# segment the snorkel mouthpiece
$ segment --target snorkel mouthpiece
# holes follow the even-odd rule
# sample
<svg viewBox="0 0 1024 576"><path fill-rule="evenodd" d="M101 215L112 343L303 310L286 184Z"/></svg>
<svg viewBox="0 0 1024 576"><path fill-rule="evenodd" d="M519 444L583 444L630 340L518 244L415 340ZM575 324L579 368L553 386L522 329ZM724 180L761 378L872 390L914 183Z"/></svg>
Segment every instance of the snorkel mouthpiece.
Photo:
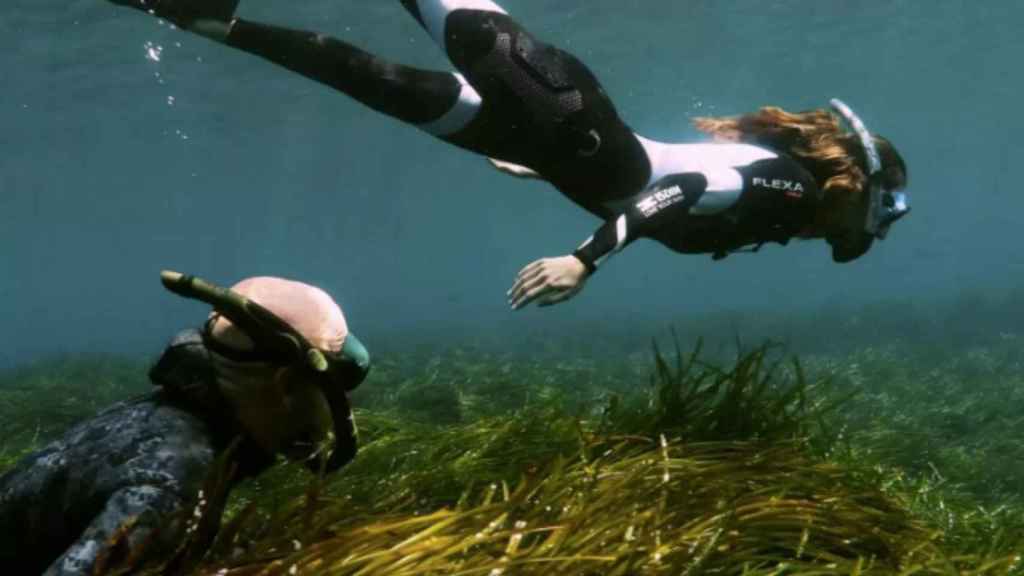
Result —
<svg viewBox="0 0 1024 576"><path fill-rule="evenodd" d="M830 100L831 107L843 117L857 135L865 152L868 168L869 204L864 228L864 232L875 238L884 239L892 223L909 213L908 198L905 193L895 193L885 189L882 182L882 167L881 158L873 138L861 119L841 100L834 98Z"/></svg>

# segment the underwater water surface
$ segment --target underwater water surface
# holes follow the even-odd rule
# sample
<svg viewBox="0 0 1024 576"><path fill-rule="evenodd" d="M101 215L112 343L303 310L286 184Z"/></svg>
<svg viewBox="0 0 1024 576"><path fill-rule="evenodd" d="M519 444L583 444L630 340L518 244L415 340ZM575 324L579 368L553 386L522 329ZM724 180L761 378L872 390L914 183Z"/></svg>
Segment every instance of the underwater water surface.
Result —
<svg viewBox="0 0 1024 576"><path fill-rule="evenodd" d="M6 78L0 113L0 245L4 266L0 363L10 365L55 351L155 352L171 332L191 323L196 308L168 297L157 283L157 271L168 267L226 283L254 274L282 275L322 285L340 301L355 328L367 334L399 329L440 337L465 327L511 334L518 329L556 330L569 320L614 317L648 326L670 317L734 310L812 310L825 305L907 298L925 302L975 289L1000 291L1022 283L1024 262L1013 248L1022 201L1011 161L1021 153L1018 61L1023 41L1015 28L1024 13L1020 3L904 0L890 2L507 0L503 6L535 34L574 52L595 71L630 126L649 137L683 141L699 138L688 122L697 115L742 113L769 104L797 110L825 106L829 97L841 96L857 109L871 128L895 141L909 163L913 213L866 257L842 267L831 262L823 242L798 242L712 263L706 256L681 256L643 240L618 257L573 302L541 311L508 312L503 295L520 267L537 258L568 253L600 223L545 184L503 177L478 158L356 104L341 94L251 57L102 1L11 0L0 7L0 57ZM333 34L402 63L449 70L443 54L397 3L378 0L291 3L245 0L238 11L242 17Z"/></svg>

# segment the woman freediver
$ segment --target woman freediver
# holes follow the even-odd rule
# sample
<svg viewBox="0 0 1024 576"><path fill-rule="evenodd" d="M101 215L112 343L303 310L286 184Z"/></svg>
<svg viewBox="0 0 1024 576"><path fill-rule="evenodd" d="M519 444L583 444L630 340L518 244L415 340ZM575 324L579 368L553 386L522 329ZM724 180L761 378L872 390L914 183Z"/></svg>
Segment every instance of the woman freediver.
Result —
<svg viewBox="0 0 1024 576"><path fill-rule="evenodd" d="M755 250L768 241L785 244L794 238L826 240L835 262L850 262L867 252L874 240L885 238L891 224L909 211L903 189L908 180L906 164L890 141L868 132L858 117L841 101L832 100L831 108L792 113L773 106L735 117L695 119L696 126L715 140L707 143L664 143L641 137L624 123L593 73L573 55L535 38L491 0L399 0L446 53L458 73L418 69L397 64L325 35L253 22L234 17L239 0L109 0L166 18L187 30L266 59L340 91L375 110L421 128L444 141L487 157L497 169L514 175L545 179L577 205L606 221L570 255L537 260L521 270L507 296L515 310L533 302L546 306L571 298L607 258L641 236L652 239L679 253L710 253L716 260L748 246Z"/></svg>

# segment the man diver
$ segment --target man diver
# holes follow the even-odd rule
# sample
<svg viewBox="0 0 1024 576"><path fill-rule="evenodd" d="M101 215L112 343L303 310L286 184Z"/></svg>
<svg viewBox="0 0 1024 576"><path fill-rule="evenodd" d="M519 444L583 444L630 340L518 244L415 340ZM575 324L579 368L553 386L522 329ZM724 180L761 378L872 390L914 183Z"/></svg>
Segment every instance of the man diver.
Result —
<svg viewBox="0 0 1024 576"><path fill-rule="evenodd" d="M278 453L305 464L315 472L333 472L348 463L356 453L356 435L347 394L363 381L369 370L369 353L349 330L339 305L324 291L303 283L272 277L249 278L228 289L176 272L163 272L162 284L177 295L209 303L214 308L202 329L185 330L174 337L148 375L157 390L115 405L69 430L63 437L28 456L0 478L0 566L3 573L88 576L108 543L115 535L132 550L145 543L161 554L170 551L181 535L177 512L193 502L220 455L225 454L238 468L230 483L261 473L273 464Z"/></svg>

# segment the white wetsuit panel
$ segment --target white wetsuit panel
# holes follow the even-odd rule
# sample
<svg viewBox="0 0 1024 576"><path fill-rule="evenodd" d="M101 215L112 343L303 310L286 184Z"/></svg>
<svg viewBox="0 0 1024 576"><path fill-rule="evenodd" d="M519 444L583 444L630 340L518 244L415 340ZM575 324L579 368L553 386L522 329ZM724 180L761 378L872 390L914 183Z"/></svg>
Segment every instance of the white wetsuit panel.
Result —
<svg viewBox="0 0 1024 576"><path fill-rule="evenodd" d="M421 129L438 137L442 137L457 133L468 125L476 116L482 102L482 98L477 92L466 80L462 74L452 74L459 82L461 86L459 96L454 105L441 117L428 123L416 125Z"/></svg>
<svg viewBox="0 0 1024 576"><path fill-rule="evenodd" d="M636 135L646 152L651 166L651 175L647 187L669 175L683 173L701 173L707 180L708 186L701 198L689 211L694 214L713 214L726 209L735 203L743 191L743 178L737 169L761 160L778 158L777 154L767 149L750 144L728 143L714 143L674 144L658 142Z"/></svg>

